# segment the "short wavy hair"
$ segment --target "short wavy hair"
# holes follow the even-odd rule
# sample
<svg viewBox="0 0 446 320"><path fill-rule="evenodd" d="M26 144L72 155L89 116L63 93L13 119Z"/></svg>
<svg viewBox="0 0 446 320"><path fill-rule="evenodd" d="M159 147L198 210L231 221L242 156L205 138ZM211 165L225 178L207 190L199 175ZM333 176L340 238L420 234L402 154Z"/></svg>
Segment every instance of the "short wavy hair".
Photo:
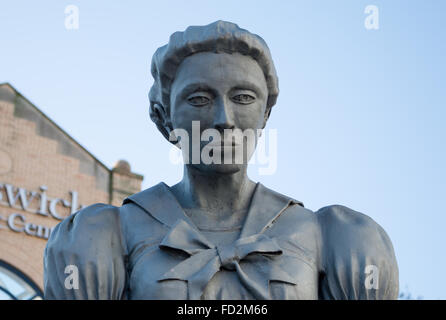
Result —
<svg viewBox="0 0 446 320"><path fill-rule="evenodd" d="M272 107L276 102L279 92L278 79L269 48L264 40L259 36L239 27L233 23L219 20L208 25L202 26L190 26L183 32L176 32L171 35L168 44L157 49L152 58L151 71L154 81L149 93L150 107L150 117L164 136L169 140L169 131L165 127L172 129L170 118L170 90L178 68L184 59L196 53L204 52L225 53L239 53L253 58L260 66L264 74L268 90L267 105L265 115L265 123L269 116Z"/></svg>

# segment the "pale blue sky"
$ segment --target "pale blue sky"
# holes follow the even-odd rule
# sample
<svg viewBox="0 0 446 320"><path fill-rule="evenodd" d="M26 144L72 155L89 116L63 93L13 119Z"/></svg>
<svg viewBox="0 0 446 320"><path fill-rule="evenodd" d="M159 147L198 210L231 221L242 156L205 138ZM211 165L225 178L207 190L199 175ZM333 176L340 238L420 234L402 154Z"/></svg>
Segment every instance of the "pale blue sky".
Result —
<svg viewBox="0 0 446 320"><path fill-rule="evenodd" d="M161 181L174 185L181 177L183 168L168 163L169 146L149 118L147 93L151 86L150 59L156 48L166 43L170 34L191 25L207 24L219 19L232 21L264 38L270 47L278 72L281 92L267 127L278 130L278 169L274 175L260 177L254 167L250 172L251 177L271 188L303 201L308 208L315 210L330 204L342 204L367 214L384 227L393 242L399 264L401 289L428 299L446 299L445 214L443 200L446 194L446 125L445 59L446 55L446 2L430 0L418 1L361 1L233 1L8 1L2 0L0 6L0 82L9 82L104 163L111 167L116 160L124 158L130 162L133 170L144 175L144 189ZM64 8L70 4L78 5L80 15L80 29L66 31ZM366 30L364 8L371 4L379 7L379 30Z"/></svg>

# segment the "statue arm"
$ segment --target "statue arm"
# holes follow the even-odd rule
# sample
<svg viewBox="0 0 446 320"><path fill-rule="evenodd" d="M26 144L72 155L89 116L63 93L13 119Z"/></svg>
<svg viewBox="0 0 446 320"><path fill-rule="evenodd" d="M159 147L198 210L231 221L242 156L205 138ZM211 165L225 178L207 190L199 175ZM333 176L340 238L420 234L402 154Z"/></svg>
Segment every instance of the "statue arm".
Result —
<svg viewBox="0 0 446 320"><path fill-rule="evenodd" d="M119 216L119 208L103 204L95 204L81 210L73 215L66 218L55 227L46 246L44 256L44 293L45 299L120 299L124 298L126 279L126 268L125 264L126 250L121 232Z"/></svg>
<svg viewBox="0 0 446 320"><path fill-rule="evenodd" d="M398 268L392 244L386 232L374 221L370 217L345 207L336 205L323 208L316 213L321 227L322 243L321 253L322 269L319 288L319 299L376 300L381 299L385 300L398 299Z"/></svg>

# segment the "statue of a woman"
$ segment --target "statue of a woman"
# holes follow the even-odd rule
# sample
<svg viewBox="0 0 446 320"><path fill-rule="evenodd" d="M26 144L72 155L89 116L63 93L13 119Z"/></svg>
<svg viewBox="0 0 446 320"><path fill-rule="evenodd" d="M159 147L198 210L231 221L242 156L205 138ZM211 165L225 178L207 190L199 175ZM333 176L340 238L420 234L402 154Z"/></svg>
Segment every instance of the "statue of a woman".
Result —
<svg viewBox="0 0 446 320"><path fill-rule="evenodd" d="M45 297L49 299L395 299L398 293L398 269L391 242L383 229L369 217L342 206L329 206L313 212L305 208L302 203L250 180L247 175L247 164L257 142L257 136L251 140L239 133L251 130L257 132L264 127L278 96L278 81L269 49L263 39L229 22L218 21L206 26L194 26L173 34L167 45L156 50L152 62L153 86L150 92L150 116L164 136L182 149L185 163L183 180L171 187L161 183L127 198L121 207L99 204L92 205L63 220L54 230L46 246L44 264L45 270L44 281ZM79 283L74 286L64 286L67 275L63 272L68 265L77 266ZM221 134L221 139L193 140L194 123L201 137L205 131ZM200 156L211 145L213 150L207 153L214 161L194 157L194 149ZM233 161L238 149L242 151L242 161ZM234 134L228 143L227 132Z"/></svg>

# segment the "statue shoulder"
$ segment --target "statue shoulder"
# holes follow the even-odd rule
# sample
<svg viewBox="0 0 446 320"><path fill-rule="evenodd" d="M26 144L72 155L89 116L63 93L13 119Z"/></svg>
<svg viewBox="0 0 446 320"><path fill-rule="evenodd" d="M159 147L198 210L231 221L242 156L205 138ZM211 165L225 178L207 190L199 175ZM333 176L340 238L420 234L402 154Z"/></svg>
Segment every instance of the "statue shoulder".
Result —
<svg viewBox="0 0 446 320"><path fill-rule="evenodd" d="M126 248L120 225L119 208L104 204L95 204L85 208L66 218L57 225L51 234L44 252L44 293L46 299L119 299L123 296L126 276L125 260ZM67 270L77 273L78 289L74 290L66 287Z"/></svg>
<svg viewBox="0 0 446 320"><path fill-rule="evenodd" d="M78 237L82 235L90 241L100 240L107 235L112 235L109 233L120 233L119 208L111 205L101 203L97 203L86 207L61 221L54 229L48 242L50 246L58 242L60 237L65 237L69 235L73 237L72 241L81 241Z"/></svg>
<svg viewBox="0 0 446 320"><path fill-rule="evenodd" d="M338 244L342 243L349 246L357 246L361 247L365 250L373 250L376 246L383 245L389 250L393 250L390 239L384 229L370 217L362 213L353 210L347 207L340 205L332 205L320 209L315 213L319 222L323 238L329 242L334 241Z"/></svg>
<svg viewBox="0 0 446 320"><path fill-rule="evenodd" d="M333 299L396 299L398 294L398 268L392 243L389 237L382 227L371 218L366 215L341 205L333 205L322 208L316 212L321 230L322 242L322 266L324 277L322 281L322 298Z"/></svg>

